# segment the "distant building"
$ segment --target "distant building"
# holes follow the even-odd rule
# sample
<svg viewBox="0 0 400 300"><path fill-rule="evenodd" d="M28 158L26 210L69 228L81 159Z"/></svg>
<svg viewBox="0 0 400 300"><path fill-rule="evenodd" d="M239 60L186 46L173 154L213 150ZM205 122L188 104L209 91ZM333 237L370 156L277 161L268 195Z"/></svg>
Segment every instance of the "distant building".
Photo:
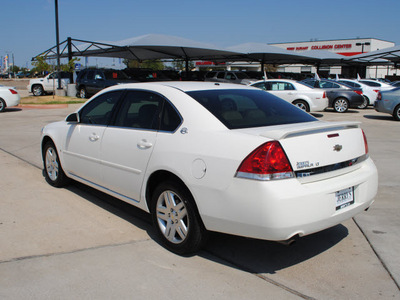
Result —
<svg viewBox="0 0 400 300"><path fill-rule="evenodd" d="M322 40L313 40L305 42L293 42L277 43L269 44L287 50L301 53L302 52L310 50L326 50L345 56L352 56L395 46L395 43L388 41L372 38L358 38L354 39ZM360 77L375 78L382 78L388 75L393 75L400 72L392 66L369 66L365 68L358 68L356 71L355 68L349 67L332 66L330 67L320 68L319 72L326 76L338 74L347 77L355 77L356 73L360 73ZM278 68L280 72L310 73L314 73L317 71L315 66L295 65L285 65Z"/></svg>
<svg viewBox="0 0 400 300"><path fill-rule="evenodd" d="M310 50L325 50L348 57L363 53L374 51L395 46L395 43L374 38L358 38L354 39L318 40L299 42L271 43L270 45L282 48L286 50L301 53ZM335 77L337 73L340 77L355 78L358 74L363 78L383 78L387 75L400 75L400 70L395 68L391 63L390 65L366 66L321 66L318 71L319 77ZM213 69L220 68L230 70L235 69L253 71L261 71L260 63L256 62L251 63L247 62L239 62L215 63L208 61L195 62L197 71L202 68ZM317 67L312 65L290 64L292 65L277 65L277 72L283 72L313 74L317 72Z"/></svg>

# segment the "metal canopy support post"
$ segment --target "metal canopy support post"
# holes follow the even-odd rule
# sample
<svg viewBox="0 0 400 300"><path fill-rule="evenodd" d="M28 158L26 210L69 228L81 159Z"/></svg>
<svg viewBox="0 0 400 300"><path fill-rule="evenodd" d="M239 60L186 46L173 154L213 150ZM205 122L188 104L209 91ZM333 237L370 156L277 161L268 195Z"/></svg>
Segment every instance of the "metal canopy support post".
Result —
<svg viewBox="0 0 400 300"><path fill-rule="evenodd" d="M57 52L57 68L58 74L57 72L58 82L58 88L56 89L62 89L61 84L60 64L60 54L59 35L59 31L58 12L58 0L55 0L55 10L56 28L56 34Z"/></svg>
<svg viewBox="0 0 400 300"><path fill-rule="evenodd" d="M72 44L71 37L68 37L67 39L68 55L68 64L72 59ZM69 76L70 82L71 84L74 83L73 77L73 73L70 73Z"/></svg>
<svg viewBox="0 0 400 300"><path fill-rule="evenodd" d="M264 81L268 78L265 78L264 74L267 74L265 73L264 58L264 54L263 57L261 61L261 71L263 78L264 76Z"/></svg>
<svg viewBox="0 0 400 300"><path fill-rule="evenodd" d="M185 64L186 78L187 80L189 77L189 60L186 56L185 60Z"/></svg>

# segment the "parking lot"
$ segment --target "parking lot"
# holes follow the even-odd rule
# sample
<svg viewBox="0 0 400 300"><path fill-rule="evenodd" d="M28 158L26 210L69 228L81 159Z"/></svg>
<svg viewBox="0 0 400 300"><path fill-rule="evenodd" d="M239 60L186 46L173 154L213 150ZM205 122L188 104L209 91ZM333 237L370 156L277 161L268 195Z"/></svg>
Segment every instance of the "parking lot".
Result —
<svg viewBox="0 0 400 300"><path fill-rule="evenodd" d="M42 174L42 165L39 150L40 129L47 123L63 119L67 114L76 110L79 105L71 105L67 108L52 109L11 108L0 114L0 176L1 180L0 225L0 299L64 299L79 298L88 299L127 298L223 299L400 299L400 259L398 252L400 245L400 204L398 196L400 192L400 159L399 122L395 122L390 115L377 113L371 108L339 114L332 111L313 114L323 121L350 120L361 122L368 139L370 154L379 170L379 190L375 202L369 210L348 221L322 232L302 238L290 246L269 242L213 233L207 247L196 255L183 257L172 254L158 244L148 215L118 200L77 183L62 189L53 188L46 183Z"/></svg>

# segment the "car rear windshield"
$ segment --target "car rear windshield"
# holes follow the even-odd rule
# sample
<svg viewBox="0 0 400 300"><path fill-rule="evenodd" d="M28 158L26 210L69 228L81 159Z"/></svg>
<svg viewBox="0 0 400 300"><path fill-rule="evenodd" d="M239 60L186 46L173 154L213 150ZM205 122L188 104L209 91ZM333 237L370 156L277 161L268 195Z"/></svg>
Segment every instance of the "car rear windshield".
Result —
<svg viewBox="0 0 400 300"><path fill-rule="evenodd" d="M121 80L128 80L129 78L124 72L117 70L106 70L105 69L104 74L107 80L112 80L116 79Z"/></svg>
<svg viewBox="0 0 400 300"><path fill-rule="evenodd" d="M317 119L293 105L269 93L259 90L234 89L232 90L215 90L193 91L186 93L201 104L225 125L228 129L234 129L258 127L287 124L299 123L316 121Z"/></svg>

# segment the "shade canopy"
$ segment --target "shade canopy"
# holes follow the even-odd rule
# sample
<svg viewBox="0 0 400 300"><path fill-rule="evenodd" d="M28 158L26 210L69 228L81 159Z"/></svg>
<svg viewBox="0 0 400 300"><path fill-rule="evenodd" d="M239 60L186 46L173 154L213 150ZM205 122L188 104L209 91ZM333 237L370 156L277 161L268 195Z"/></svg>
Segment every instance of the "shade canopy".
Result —
<svg viewBox="0 0 400 300"><path fill-rule="evenodd" d="M260 43L245 43L226 48L227 50L240 53L248 60L255 61L268 64L282 64L303 63L307 61L312 64L317 63L319 59L306 56L301 53L298 53L277 47L266 44Z"/></svg>
<svg viewBox="0 0 400 300"><path fill-rule="evenodd" d="M365 53L353 56L348 60L351 61L355 61L368 63L372 64L378 64L384 60L386 60L395 63L400 63L400 45L392 47L391 47Z"/></svg>
<svg viewBox="0 0 400 300"><path fill-rule="evenodd" d="M237 61L248 62L258 62L262 64L289 64L334 65L359 64L368 64L367 58L371 57L372 52L365 54L357 59L342 56L338 54L323 50L312 50L301 52L288 51L288 50L262 43L246 43L226 48L220 48L213 45L174 36L155 34L145 35L112 42L107 41L103 42L93 42L69 38L60 44L61 51L59 56L71 59L76 56L83 56L123 58L141 61L145 60L164 59L174 59L183 60L187 62L193 60L204 60L226 62L233 62ZM381 58L397 61L399 59L400 47L393 47L392 50L387 49L376 51L378 56L373 56L373 60ZM48 58L57 58L57 54L55 50L57 46L55 46L38 55Z"/></svg>
<svg viewBox="0 0 400 300"><path fill-rule="evenodd" d="M217 60L238 59L242 54L218 48L212 45L173 36L150 34L114 42L92 42L74 39L70 39L62 42L66 44L70 43L70 46L65 46L61 53L61 57L85 56L106 57L123 58L142 61L144 60L165 59L202 60ZM56 54L53 47L39 55L53 58ZM68 47L72 51L66 51Z"/></svg>

